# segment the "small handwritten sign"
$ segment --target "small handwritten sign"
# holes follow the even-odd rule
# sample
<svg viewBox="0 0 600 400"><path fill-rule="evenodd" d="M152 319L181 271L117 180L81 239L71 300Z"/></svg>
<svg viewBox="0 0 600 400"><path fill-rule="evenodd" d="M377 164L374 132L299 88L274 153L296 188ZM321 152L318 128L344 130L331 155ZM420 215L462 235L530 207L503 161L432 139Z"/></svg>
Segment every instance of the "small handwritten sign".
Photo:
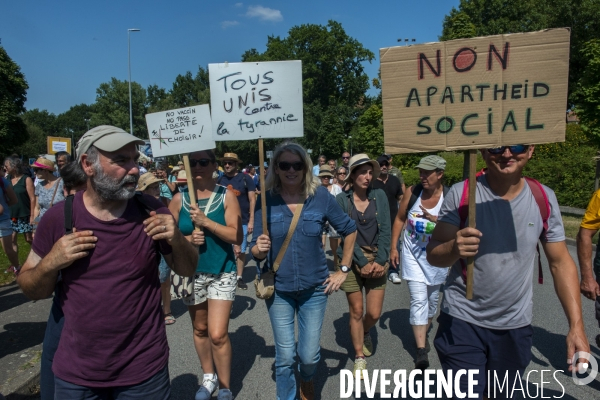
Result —
<svg viewBox="0 0 600 400"><path fill-rule="evenodd" d="M262 62L209 64L209 70L213 127L213 136L216 141L243 140L265 138L303 137L302 69L301 61L282 61L280 62Z"/></svg>
<svg viewBox="0 0 600 400"><path fill-rule="evenodd" d="M71 154L71 139L63 137L55 137L47 136L47 150L48 154L52 155L56 153L61 151L65 151Z"/></svg>
<svg viewBox="0 0 600 400"><path fill-rule="evenodd" d="M181 154L188 154L192 152L216 148L212 135L212 131L209 105L199 105L149 114L146 115L146 119L153 156L157 157Z"/></svg>

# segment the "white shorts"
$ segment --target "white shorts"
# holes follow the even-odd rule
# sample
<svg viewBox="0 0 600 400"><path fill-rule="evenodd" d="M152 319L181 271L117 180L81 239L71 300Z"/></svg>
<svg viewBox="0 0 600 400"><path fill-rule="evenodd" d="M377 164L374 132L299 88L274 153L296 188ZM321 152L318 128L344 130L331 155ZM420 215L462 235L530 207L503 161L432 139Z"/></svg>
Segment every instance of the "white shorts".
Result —
<svg viewBox="0 0 600 400"><path fill-rule="evenodd" d="M202 273L194 275L194 294L183 299L184 304L191 306L200 304L204 302L208 299L219 300L234 301L237 284L237 271L231 271L233 272L223 273L218 275Z"/></svg>

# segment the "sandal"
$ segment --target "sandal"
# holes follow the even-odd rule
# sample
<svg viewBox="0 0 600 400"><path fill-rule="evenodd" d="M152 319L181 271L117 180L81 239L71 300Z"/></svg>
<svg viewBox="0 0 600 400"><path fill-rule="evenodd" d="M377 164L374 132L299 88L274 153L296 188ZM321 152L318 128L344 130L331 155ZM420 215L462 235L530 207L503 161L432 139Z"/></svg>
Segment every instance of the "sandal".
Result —
<svg viewBox="0 0 600 400"><path fill-rule="evenodd" d="M171 325L175 323L176 321L176 320L172 314L173 313L167 313L169 314L165 314L165 324L167 325Z"/></svg>

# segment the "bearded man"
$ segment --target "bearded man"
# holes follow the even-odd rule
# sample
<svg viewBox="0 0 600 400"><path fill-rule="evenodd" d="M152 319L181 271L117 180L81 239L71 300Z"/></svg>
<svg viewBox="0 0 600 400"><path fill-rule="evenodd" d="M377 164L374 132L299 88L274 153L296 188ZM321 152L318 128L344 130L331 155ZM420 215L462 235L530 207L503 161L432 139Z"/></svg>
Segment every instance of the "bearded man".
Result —
<svg viewBox="0 0 600 400"><path fill-rule="evenodd" d="M169 353L162 310L158 266L161 253L177 274L191 277L197 265L198 251L180 232L172 216L164 205L150 196L136 197L135 190L139 176L137 144L143 144L141 140L114 126L99 126L87 132L79 141L76 149L78 162L88 178L86 190L78 192L73 199L55 204L42 218L30 254L18 277L18 283L25 294L32 299L49 298L59 281L60 304L65 315L64 326L52 368L55 375L55 398L118 399L168 399L170 395L168 364ZM65 233L72 224L72 233Z"/></svg>

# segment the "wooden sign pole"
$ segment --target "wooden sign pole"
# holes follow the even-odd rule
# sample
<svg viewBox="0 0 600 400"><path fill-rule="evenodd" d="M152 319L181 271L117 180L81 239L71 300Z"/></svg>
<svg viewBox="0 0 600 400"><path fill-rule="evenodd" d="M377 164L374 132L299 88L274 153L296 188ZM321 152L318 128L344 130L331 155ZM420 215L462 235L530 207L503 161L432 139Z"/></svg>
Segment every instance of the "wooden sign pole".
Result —
<svg viewBox="0 0 600 400"><path fill-rule="evenodd" d="M186 173L188 189L189 196L190 200L190 204L197 204L196 197L196 193L193 181L189 159L189 154L184 154L183 157L184 168ZM195 226L195 230L202 230L197 226ZM182 200L183 202L183 197Z"/></svg>
<svg viewBox="0 0 600 400"><path fill-rule="evenodd" d="M259 149L259 161L260 171L259 175L261 190L261 202L263 234L268 235L267 220L266 195L265 181L264 164L264 147L263 138L258 139Z"/></svg>
<svg viewBox="0 0 600 400"><path fill-rule="evenodd" d="M476 172L477 150L471 149L469 152L469 171L468 216L468 226L472 228L476 228ZM472 301L473 295L473 286L474 264L474 257L467 257L467 277L466 298Z"/></svg>

